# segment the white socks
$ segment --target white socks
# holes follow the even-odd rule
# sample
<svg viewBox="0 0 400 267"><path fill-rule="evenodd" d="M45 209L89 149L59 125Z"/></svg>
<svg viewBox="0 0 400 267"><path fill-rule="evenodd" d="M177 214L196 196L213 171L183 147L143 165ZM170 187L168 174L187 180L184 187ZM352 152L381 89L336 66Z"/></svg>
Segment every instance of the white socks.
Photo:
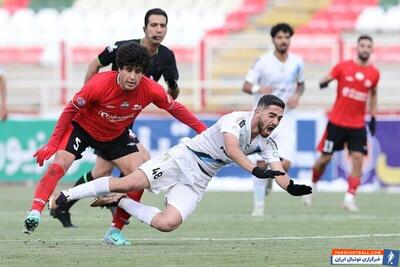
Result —
<svg viewBox="0 0 400 267"><path fill-rule="evenodd" d="M354 195L348 192L346 192L344 200L344 202L353 202L354 200Z"/></svg>
<svg viewBox="0 0 400 267"><path fill-rule="evenodd" d="M86 183L85 183L69 189L63 190L62 193L67 197L68 201L84 198L90 197L94 197L104 195L110 193L109 186L109 178L111 177L102 177Z"/></svg>
<svg viewBox="0 0 400 267"><path fill-rule="evenodd" d="M144 223L151 225L152 220L155 215L161 212L161 210L155 207L145 205L128 198L124 198L119 201L119 202L118 206L123 209L128 213Z"/></svg>
<svg viewBox="0 0 400 267"><path fill-rule="evenodd" d="M264 202L266 191L267 179L264 179L254 178L253 191L254 189L254 207L264 207Z"/></svg>

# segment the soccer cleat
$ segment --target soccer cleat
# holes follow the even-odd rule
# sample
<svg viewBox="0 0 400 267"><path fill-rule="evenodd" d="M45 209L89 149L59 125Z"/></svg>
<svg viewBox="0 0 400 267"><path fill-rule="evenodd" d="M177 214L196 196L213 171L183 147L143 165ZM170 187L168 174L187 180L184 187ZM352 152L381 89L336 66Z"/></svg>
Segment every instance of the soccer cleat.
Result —
<svg viewBox="0 0 400 267"><path fill-rule="evenodd" d="M264 207L255 207L252 212L251 215L251 216L256 217L260 217L264 216Z"/></svg>
<svg viewBox="0 0 400 267"><path fill-rule="evenodd" d="M61 207L59 207L55 209L50 209L50 214L53 218L57 219L62 223L63 227L68 228L75 228L78 226L73 225L70 218L71 214L67 211L69 210L62 209Z"/></svg>
<svg viewBox="0 0 400 267"><path fill-rule="evenodd" d="M110 228L107 232L104 237L103 243L105 244L119 246L129 246L133 244L130 241L126 240L121 231L117 229Z"/></svg>
<svg viewBox="0 0 400 267"><path fill-rule="evenodd" d="M105 207L114 206L114 207L118 205L119 201L123 198L127 196L127 194L123 193L111 193L104 196L96 198L90 205L92 207Z"/></svg>
<svg viewBox="0 0 400 267"><path fill-rule="evenodd" d="M352 201L344 201L342 204L343 208L349 211L355 212L359 211L359 209L356 205L354 201L354 200Z"/></svg>
<svg viewBox="0 0 400 267"><path fill-rule="evenodd" d="M52 209L56 209L58 207L65 205L68 201L67 197L65 196L63 192L60 192L60 193L54 201L51 198L49 202L49 207Z"/></svg>
<svg viewBox="0 0 400 267"><path fill-rule="evenodd" d="M33 232L39 224L40 220L40 217L29 212L24 222L25 229L22 231L26 234L29 235L33 233Z"/></svg>

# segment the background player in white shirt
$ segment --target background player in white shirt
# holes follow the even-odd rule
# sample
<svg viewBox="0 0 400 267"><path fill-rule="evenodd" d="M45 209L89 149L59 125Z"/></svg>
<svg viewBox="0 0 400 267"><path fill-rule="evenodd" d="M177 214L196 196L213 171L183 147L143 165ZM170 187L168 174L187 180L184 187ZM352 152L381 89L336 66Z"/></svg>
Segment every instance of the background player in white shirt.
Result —
<svg viewBox="0 0 400 267"><path fill-rule="evenodd" d="M246 77L242 90L247 93L254 94L257 103L261 96L270 94L280 97L286 104L285 116L279 127L273 132L272 137L278 142L282 165L285 171L289 170L295 151L296 142L295 133L295 116L294 111L304 90L304 80L303 71L304 67L303 60L299 57L288 52L291 38L294 33L290 25L283 23L279 23L272 27L270 32L275 49L262 55L255 63L249 71ZM252 213L253 216L264 216L264 200L266 193L267 187L271 188L272 180L263 180L254 178L254 209ZM267 168L265 161L258 157L249 157L261 168Z"/></svg>
<svg viewBox="0 0 400 267"><path fill-rule="evenodd" d="M223 116L212 126L205 131L191 139L185 137L181 143L168 150L164 155L150 160L141 165L138 170L122 178L104 177L63 191L55 202L59 205L71 200L102 195L112 192L127 192L145 189L157 193L161 190L166 190L166 208L162 211L155 207L148 206L128 198L117 198L118 206L122 208L141 221L161 231L171 231L175 229L194 211L205 192L207 185L214 175L224 166L233 162L259 178L275 178L278 184L291 195L297 196L310 194L312 190L309 186L295 184L283 170L276 144L269 136L279 123L282 117L285 104L281 99L272 95L268 95L261 98L255 110L250 112L234 112ZM268 162L272 170L262 170L249 160L246 155L257 153Z"/></svg>

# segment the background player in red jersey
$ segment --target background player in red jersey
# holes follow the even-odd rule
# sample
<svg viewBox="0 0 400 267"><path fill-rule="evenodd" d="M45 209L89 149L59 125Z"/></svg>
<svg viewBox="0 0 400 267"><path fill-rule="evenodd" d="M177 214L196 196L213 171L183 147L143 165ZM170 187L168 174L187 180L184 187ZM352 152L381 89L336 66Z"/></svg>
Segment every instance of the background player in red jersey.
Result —
<svg viewBox="0 0 400 267"><path fill-rule="evenodd" d="M58 182L69 168L74 160L81 158L81 153L89 146L100 151L106 160L113 162L123 173L130 173L138 167L143 161L141 154L137 153L138 149L127 128L147 105L153 103L158 107L167 111L176 118L194 129L198 134L207 127L182 105L172 99L160 85L143 75L150 63L150 56L147 50L134 42L130 42L121 46L117 54L118 71L103 72L92 77L74 97L72 101L68 104L62 113L49 140L48 144L41 148L34 154L40 166L55 153L55 158L36 187L31 209L24 222L26 234L31 234L39 224L40 214Z"/></svg>
<svg viewBox="0 0 400 267"><path fill-rule="evenodd" d="M317 149L322 152L320 156L314 164L312 177L313 187L313 195L304 198L305 204L310 205L316 192L316 184L324 172L325 168L331 159L334 151L343 150L346 145L351 157L352 163L352 169L348 179L348 190L344 198L343 207L351 211L357 211L358 207L355 204L354 199L357 189L360 184L360 178L362 174L362 164L364 157L367 153L367 135L365 125L365 117L367 102L369 102L369 111L371 118L368 124L371 134L375 135L376 123L375 117L377 102L377 86L380 75L378 70L369 62L369 58L373 50L373 41L371 37L367 35L361 35L357 41L357 58L353 60L342 61L335 66L331 71L320 83L320 88L323 89L333 80L337 80L337 95L335 103L329 115L329 120L324 134Z"/></svg>

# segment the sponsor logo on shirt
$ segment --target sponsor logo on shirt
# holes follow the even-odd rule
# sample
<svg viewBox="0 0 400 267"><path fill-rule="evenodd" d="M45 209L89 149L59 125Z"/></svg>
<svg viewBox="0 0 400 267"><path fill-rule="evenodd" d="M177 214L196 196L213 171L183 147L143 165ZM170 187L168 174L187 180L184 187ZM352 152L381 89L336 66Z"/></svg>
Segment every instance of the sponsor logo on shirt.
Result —
<svg viewBox="0 0 400 267"><path fill-rule="evenodd" d="M347 97L358 101L365 102L366 102L368 98L368 94L360 91L358 91L352 88L346 87L344 87L342 91L342 95L345 97Z"/></svg>
<svg viewBox="0 0 400 267"><path fill-rule="evenodd" d="M112 105L106 105L106 108L112 109L116 107Z"/></svg>
<svg viewBox="0 0 400 267"><path fill-rule="evenodd" d="M122 116L112 115L105 111L99 111L99 115L103 118L106 119L111 122L116 123L114 122L119 122L127 120L135 117L135 113L124 116Z"/></svg>

